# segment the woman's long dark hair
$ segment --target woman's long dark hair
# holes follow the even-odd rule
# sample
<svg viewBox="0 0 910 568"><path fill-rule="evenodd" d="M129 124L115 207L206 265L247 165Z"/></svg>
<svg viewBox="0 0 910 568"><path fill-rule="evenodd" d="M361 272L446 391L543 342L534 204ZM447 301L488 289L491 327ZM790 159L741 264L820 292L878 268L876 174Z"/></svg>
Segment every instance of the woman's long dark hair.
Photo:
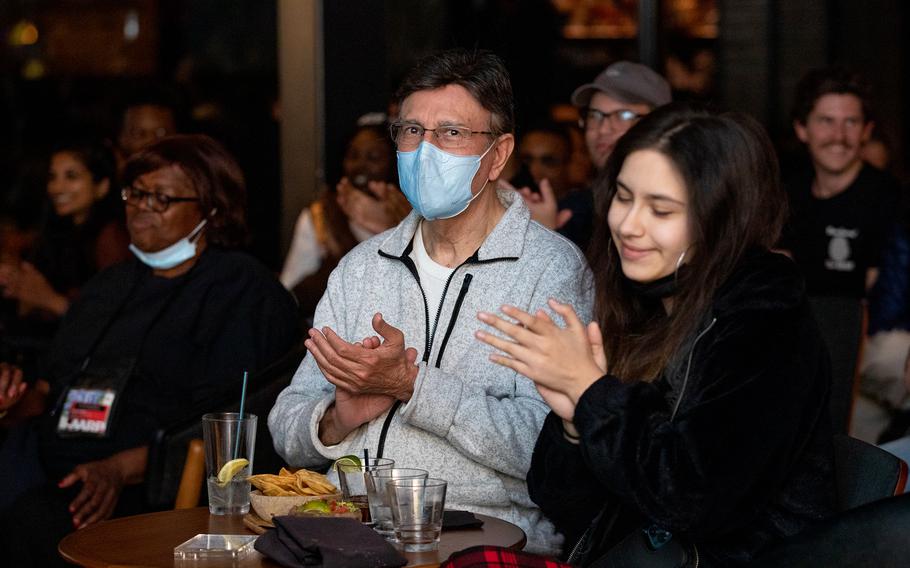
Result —
<svg viewBox="0 0 910 568"><path fill-rule="evenodd" d="M654 380L704 318L718 289L732 273L749 249L772 247L776 243L786 215L786 199L779 185L777 159L764 129L753 119L737 113L717 114L684 105L668 105L646 116L621 139L596 183L595 193L601 193L599 217L592 243L591 262L596 284L595 316L604 331L604 342L611 373L625 381ZM627 157L639 150L654 150L665 156L684 180L688 198L688 215L691 246L686 257L686 269L679 272L671 313L667 314L659 301L648 301L631 293L607 222L607 212L616 192L616 180Z"/></svg>

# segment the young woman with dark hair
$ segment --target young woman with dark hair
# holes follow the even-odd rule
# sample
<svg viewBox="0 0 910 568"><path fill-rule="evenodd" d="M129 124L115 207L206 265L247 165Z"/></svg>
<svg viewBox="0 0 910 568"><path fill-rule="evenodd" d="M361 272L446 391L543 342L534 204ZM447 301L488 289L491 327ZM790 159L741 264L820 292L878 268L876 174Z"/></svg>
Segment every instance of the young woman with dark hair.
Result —
<svg viewBox="0 0 910 568"><path fill-rule="evenodd" d="M502 351L491 359L532 379L552 410L538 439L528 480L531 497L566 537L566 553L575 548L571 563L584 566L604 557L635 565L637 551L660 549L667 566L691 564L728 566L747 563L773 542L797 532L833 511L832 449L827 403L830 378L826 353L806 300L801 279L791 260L770 251L780 232L784 211L775 156L762 128L747 117L669 106L648 115L620 141L599 181L606 193L605 222L595 229L592 265L596 281L595 321L585 326L570 308L552 299L549 306L566 324L564 328L543 310L530 314L509 306L502 307L503 317L481 312L478 318L501 333L477 332L478 339Z"/></svg>
<svg viewBox="0 0 910 568"><path fill-rule="evenodd" d="M129 238L124 225L122 207L116 198L114 160L112 152L99 142L84 140L73 140L58 144L49 158L47 185L48 204L47 213L35 249L23 263L0 265L0 289L6 297L18 300L21 314L39 313L39 319L55 320L64 314L82 286L99 271L128 257Z"/></svg>

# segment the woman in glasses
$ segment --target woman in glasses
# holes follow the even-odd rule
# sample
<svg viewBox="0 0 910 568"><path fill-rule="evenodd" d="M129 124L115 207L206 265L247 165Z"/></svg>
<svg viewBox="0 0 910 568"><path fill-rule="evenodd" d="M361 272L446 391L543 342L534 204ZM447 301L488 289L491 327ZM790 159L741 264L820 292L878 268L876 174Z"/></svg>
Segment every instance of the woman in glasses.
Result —
<svg viewBox="0 0 910 568"><path fill-rule="evenodd" d="M144 508L144 480L149 446L156 430L168 428L239 398L243 373L263 368L296 346L299 334L293 298L265 268L238 249L247 237L244 219L245 186L238 165L220 145L206 136L176 136L162 139L132 157L125 167L122 195L134 259L105 270L85 286L58 331L39 381L24 389L20 372L6 365L0 369L0 412L10 412L4 420L11 424L41 410L35 422L43 481L17 499L0 517L13 522L1 531L21 544L6 549L26 556L21 565L52 565L56 559L56 541L69 530L101 521L111 515L139 512Z"/></svg>
<svg viewBox="0 0 910 568"><path fill-rule="evenodd" d="M493 360L532 379L552 409L538 439L528 480L531 497L566 536L566 552L574 549L573 564L636 565L636 555L659 549L666 566L731 566L744 564L779 539L796 533L833 512L832 444L827 404L830 376L826 352L810 312L799 273L789 258L769 251L776 242L785 213L774 153L761 127L747 118L669 106L646 116L622 138L608 161L600 185L608 199L603 223L595 229L592 263L596 285L595 321L586 326L569 306L552 300L549 307L568 323L558 327L546 312L503 307L504 318L484 312L478 317L511 340L481 330L477 337L502 351Z"/></svg>
<svg viewBox="0 0 910 568"><path fill-rule="evenodd" d="M35 250L24 263L0 264L0 289L5 297L19 301L19 313L35 323L45 321L55 325L56 320L65 313L83 285L97 272L128 257L127 245L129 241L123 222L122 208L117 201L114 158L111 151L98 142L87 140L72 140L60 144L52 153L49 161L47 181L48 211Z"/></svg>

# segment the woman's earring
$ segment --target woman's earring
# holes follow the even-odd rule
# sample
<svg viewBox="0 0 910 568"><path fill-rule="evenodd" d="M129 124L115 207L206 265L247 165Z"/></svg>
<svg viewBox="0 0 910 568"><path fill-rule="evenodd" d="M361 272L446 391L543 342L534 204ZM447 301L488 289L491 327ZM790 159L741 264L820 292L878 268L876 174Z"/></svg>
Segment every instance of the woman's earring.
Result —
<svg viewBox="0 0 910 568"><path fill-rule="evenodd" d="M684 260L686 255L687 250L684 250L680 255L676 263L676 271L678 271Z"/></svg>

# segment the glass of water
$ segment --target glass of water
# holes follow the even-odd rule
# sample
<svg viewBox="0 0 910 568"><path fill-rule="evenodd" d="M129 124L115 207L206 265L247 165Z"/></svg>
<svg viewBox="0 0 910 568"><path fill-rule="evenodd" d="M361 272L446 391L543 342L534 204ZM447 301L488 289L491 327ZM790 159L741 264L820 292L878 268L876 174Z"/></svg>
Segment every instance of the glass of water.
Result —
<svg viewBox="0 0 910 568"><path fill-rule="evenodd" d="M365 461L361 460L361 465L346 465L338 467L339 484L343 500L352 502L360 508L362 522L366 524L372 524L371 513L368 501L367 478L370 471L393 468L395 461L388 458L371 458Z"/></svg>
<svg viewBox="0 0 910 568"><path fill-rule="evenodd" d="M247 477L252 474L257 421L257 416L246 413L241 417L239 413L213 413L203 415L202 420L210 514L218 515L245 515L250 509L250 484Z"/></svg>
<svg viewBox="0 0 910 568"><path fill-rule="evenodd" d="M389 540L394 540L394 531L387 482L393 479L409 479L414 478L425 479L429 476L427 470L412 468L396 468L372 470L368 472L367 487L367 495L372 520L374 524L373 528Z"/></svg>
<svg viewBox="0 0 910 568"><path fill-rule="evenodd" d="M438 547L442 524L447 482L444 480L432 478L412 478L408 479L392 479L387 482L395 536L406 552L420 552L436 550Z"/></svg>

